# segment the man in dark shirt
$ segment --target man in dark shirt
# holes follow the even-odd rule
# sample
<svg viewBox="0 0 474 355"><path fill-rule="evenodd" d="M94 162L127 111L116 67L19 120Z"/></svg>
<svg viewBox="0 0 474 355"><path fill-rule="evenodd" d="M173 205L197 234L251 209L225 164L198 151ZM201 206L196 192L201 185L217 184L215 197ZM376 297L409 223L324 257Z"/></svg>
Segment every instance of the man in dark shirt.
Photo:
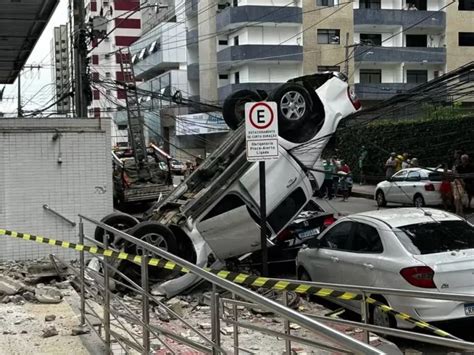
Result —
<svg viewBox="0 0 474 355"><path fill-rule="evenodd" d="M464 153L461 157L461 163L456 168L456 173L458 173L463 180L465 184L465 189L468 196L468 208L472 207L471 206L471 201L474 194L474 167L471 163L468 155Z"/></svg>

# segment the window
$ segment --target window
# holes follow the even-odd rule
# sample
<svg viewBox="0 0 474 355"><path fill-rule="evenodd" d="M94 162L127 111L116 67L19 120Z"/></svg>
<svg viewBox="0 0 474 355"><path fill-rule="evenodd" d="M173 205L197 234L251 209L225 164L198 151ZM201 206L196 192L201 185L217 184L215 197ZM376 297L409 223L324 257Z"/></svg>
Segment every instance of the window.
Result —
<svg viewBox="0 0 474 355"><path fill-rule="evenodd" d="M220 45L228 45L228 40L219 40L218 43Z"/></svg>
<svg viewBox="0 0 474 355"><path fill-rule="evenodd" d="M100 98L100 92L97 90L93 90L93 100L99 100Z"/></svg>
<svg viewBox="0 0 474 355"><path fill-rule="evenodd" d="M465 11L474 11L474 0L459 0L458 10Z"/></svg>
<svg viewBox="0 0 474 355"><path fill-rule="evenodd" d="M417 171L410 171L407 176L406 181L416 182L417 181L421 181L421 177L419 172Z"/></svg>
<svg viewBox="0 0 474 355"><path fill-rule="evenodd" d="M238 196L234 194L229 194L216 204L202 220L203 221L214 217L221 214L228 212L237 208L245 205L244 201Z"/></svg>
<svg viewBox="0 0 474 355"><path fill-rule="evenodd" d="M99 64L99 56L97 55L92 55L92 64L97 65Z"/></svg>
<svg viewBox="0 0 474 355"><path fill-rule="evenodd" d="M318 44L340 44L340 30L338 29L318 29L317 32Z"/></svg>
<svg viewBox="0 0 474 355"><path fill-rule="evenodd" d="M407 0L406 3L407 8L410 9L426 11L427 9L427 0Z"/></svg>
<svg viewBox="0 0 474 355"><path fill-rule="evenodd" d="M416 255L437 253L455 250L474 249L474 227L464 221L441 221L436 223L427 223L410 225L399 227L399 231L395 233L400 241L408 251Z"/></svg>
<svg viewBox="0 0 474 355"><path fill-rule="evenodd" d="M406 47L427 47L427 35L406 35Z"/></svg>
<svg viewBox="0 0 474 355"><path fill-rule="evenodd" d="M391 177L391 181L397 182L398 181L404 181L407 175L407 171L405 170L406 171L401 171L397 173Z"/></svg>
<svg viewBox="0 0 474 355"><path fill-rule="evenodd" d="M428 76L427 71L428 70L407 70L407 83L417 83L422 84L420 83L425 83L428 81L427 76Z"/></svg>
<svg viewBox="0 0 474 355"><path fill-rule="evenodd" d="M234 45L237 46L239 45L239 36L235 36L233 39Z"/></svg>
<svg viewBox="0 0 474 355"><path fill-rule="evenodd" d="M106 78L111 78L111 73L110 72L106 72L105 74Z"/></svg>
<svg viewBox="0 0 474 355"><path fill-rule="evenodd" d="M318 72L327 72L325 71L334 72L334 71L339 72L340 70L340 66L318 66L317 68Z"/></svg>
<svg viewBox="0 0 474 355"><path fill-rule="evenodd" d="M362 9L381 9L381 0L360 0L359 3L359 8Z"/></svg>
<svg viewBox="0 0 474 355"><path fill-rule="evenodd" d="M349 246L350 234L352 229L353 223L351 222L341 222L329 230L326 234L321 240L320 247L325 248L344 250L348 250Z"/></svg>
<svg viewBox="0 0 474 355"><path fill-rule="evenodd" d="M236 7L238 6L238 0L233 0L233 6Z"/></svg>
<svg viewBox="0 0 474 355"><path fill-rule="evenodd" d="M223 80L227 80L228 79L228 75L226 74L219 74L219 79Z"/></svg>
<svg viewBox="0 0 474 355"><path fill-rule="evenodd" d="M360 69L360 83L371 84L377 83L381 83L381 69Z"/></svg>
<svg viewBox="0 0 474 355"><path fill-rule="evenodd" d="M474 46L474 32L459 32L459 46Z"/></svg>
<svg viewBox="0 0 474 355"><path fill-rule="evenodd" d="M383 248L382 241L376 228L363 223L356 223L356 226L352 241L350 248L351 251L363 253L383 253Z"/></svg>
<svg viewBox="0 0 474 355"><path fill-rule="evenodd" d="M306 196L302 188L300 187L294 191L277 207L269 214L268 218L268 222L275 233L278 233L303 207L306 203Z"/></svg>
<svg viewBox="0 0 474 355"><path fill-rule="evenodd" d="M333 0L317 0L316 3L317 6L333 6L335 5L335 1Z"/></svg>
<svg viewBox="0 0 474 355"><path fill-rule="evenodd" d="M380 34L360 34L360 43L364 45L379 46L381 46L382 42L382 35Z"/></svg>
<svg viewBox="0 0 474 355"><path fill-rule="evenodd" d="M235 83L235 84L239 84L240 82L240 74L241 73L238 72L234 73Z"/></svg>

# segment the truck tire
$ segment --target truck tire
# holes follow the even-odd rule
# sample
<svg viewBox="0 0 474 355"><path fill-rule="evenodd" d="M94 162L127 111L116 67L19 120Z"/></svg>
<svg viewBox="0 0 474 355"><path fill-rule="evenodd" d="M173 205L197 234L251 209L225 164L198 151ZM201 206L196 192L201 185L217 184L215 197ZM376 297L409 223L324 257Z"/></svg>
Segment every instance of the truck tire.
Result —
<svg viewBox="0 0 474 355"><path fill-rule="evenodd" d="M226 98L224 102L222 111L224 120L229 127L233 130L237 129L240 124L244 121L245 109L245 104L249 102L256 102L261 100L259 94L253 91L249 90L240 90L233 93Z"/></svg>
<svg viewBox="0 0 474 355"><path fill-rule="evenodd" d="M102 218L101 222L112 227L121 231L125 231L133 227L139 223L138 219L130 215L118 212L114 212ZM102 228L98 227L95 230L94 237L96 241L103 243L104 241L104 236L106 231ZM108 243L113 244L115 240L115 236L111 233L109 233Z"/></svg>
<svg viewBox="0 0 474 355"><path fill-rule="evenodd" d="M176 254L178 251L178 246L176 238L172 231L167 227L155 221L146 221L138 224L128 232L130 234L139 239L161 248L171 253ZM122 261L118 269L132 280L140 280L141 272L141 266L126 261ZM150 285L163 280L170 275L170 271L156 267L150 266L148 272ZM124 247L124 251L130 254L137 255L143 255L143 251L137 245L127 242ZM159 255L151 255L154 257L162 259Z"/></svg>
<svg viewBox="0 0 474 355"><path fill-rule="evenodd" d="M305 87L296 83L286 83L274 90L271 95L270 101L275 101L278 106L278 113L279 131L284 132L284 131L293 130L303 127L307 121L311 119L312 109L312 101L309 93Z"/></svg>

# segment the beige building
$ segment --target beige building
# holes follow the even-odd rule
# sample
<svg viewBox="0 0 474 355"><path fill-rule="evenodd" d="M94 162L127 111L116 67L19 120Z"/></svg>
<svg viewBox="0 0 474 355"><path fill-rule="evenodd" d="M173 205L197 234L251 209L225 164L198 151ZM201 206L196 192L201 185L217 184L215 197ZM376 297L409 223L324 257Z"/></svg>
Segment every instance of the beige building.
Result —
<svg viewBox="0 0 474 355"><path fill-rule="evenodd" d="M52 40L52 48L54 68L53 71L53 78L55 82L55 87L56 99L59 99L66 94L72 91L71 82L72 84L71 73L69 39L68 25L61 25L54 28L54 36ZM57 113L66 115L71 112L71 97L67 97L62 100L57 102Z"/></svg>

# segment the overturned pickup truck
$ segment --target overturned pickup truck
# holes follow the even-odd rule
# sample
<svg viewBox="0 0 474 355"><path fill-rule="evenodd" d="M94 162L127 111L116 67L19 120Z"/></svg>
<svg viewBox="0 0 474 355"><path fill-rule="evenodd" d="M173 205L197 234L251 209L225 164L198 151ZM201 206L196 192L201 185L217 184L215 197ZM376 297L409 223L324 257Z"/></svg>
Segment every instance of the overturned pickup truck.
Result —
<svg viewBox="0 0 474 355"><path fill-rule="evenodd" d="M328 141L335 131L341 119L361 108L359 102L348 86L345 76L339 73L326 72L295 78L280 86L268 98L266 93L244 90L236 92L227 98L223 108L224 118L233 131L225 142L209 157L180 185L168 196L154 205L145 215L142 222L129 215L116 213L105 217L103 222L145 241L165 249L202 267L221 267L225 261L260 249L259 206L259 179L258 164L246 161L245 131L243 123L245 103L267 99L278 103L280 158L266 163L267 189L268 246L272 246L279 233L287 227L305 206L324 180L324 174L316 171L322 168L320 157ZM159 284L159 291L170 296L182 291L195 281L194 276L189 274ZM108 240L111 245L130 253L142 253L137 247L111 235ZM139 277L140 267L124 261L120 268L133 278ZM150 282L163 281L164 271L158 272L152 271L150 275ZM98 227L95 234L96 240L103 241L104 231Z"/></svg>

